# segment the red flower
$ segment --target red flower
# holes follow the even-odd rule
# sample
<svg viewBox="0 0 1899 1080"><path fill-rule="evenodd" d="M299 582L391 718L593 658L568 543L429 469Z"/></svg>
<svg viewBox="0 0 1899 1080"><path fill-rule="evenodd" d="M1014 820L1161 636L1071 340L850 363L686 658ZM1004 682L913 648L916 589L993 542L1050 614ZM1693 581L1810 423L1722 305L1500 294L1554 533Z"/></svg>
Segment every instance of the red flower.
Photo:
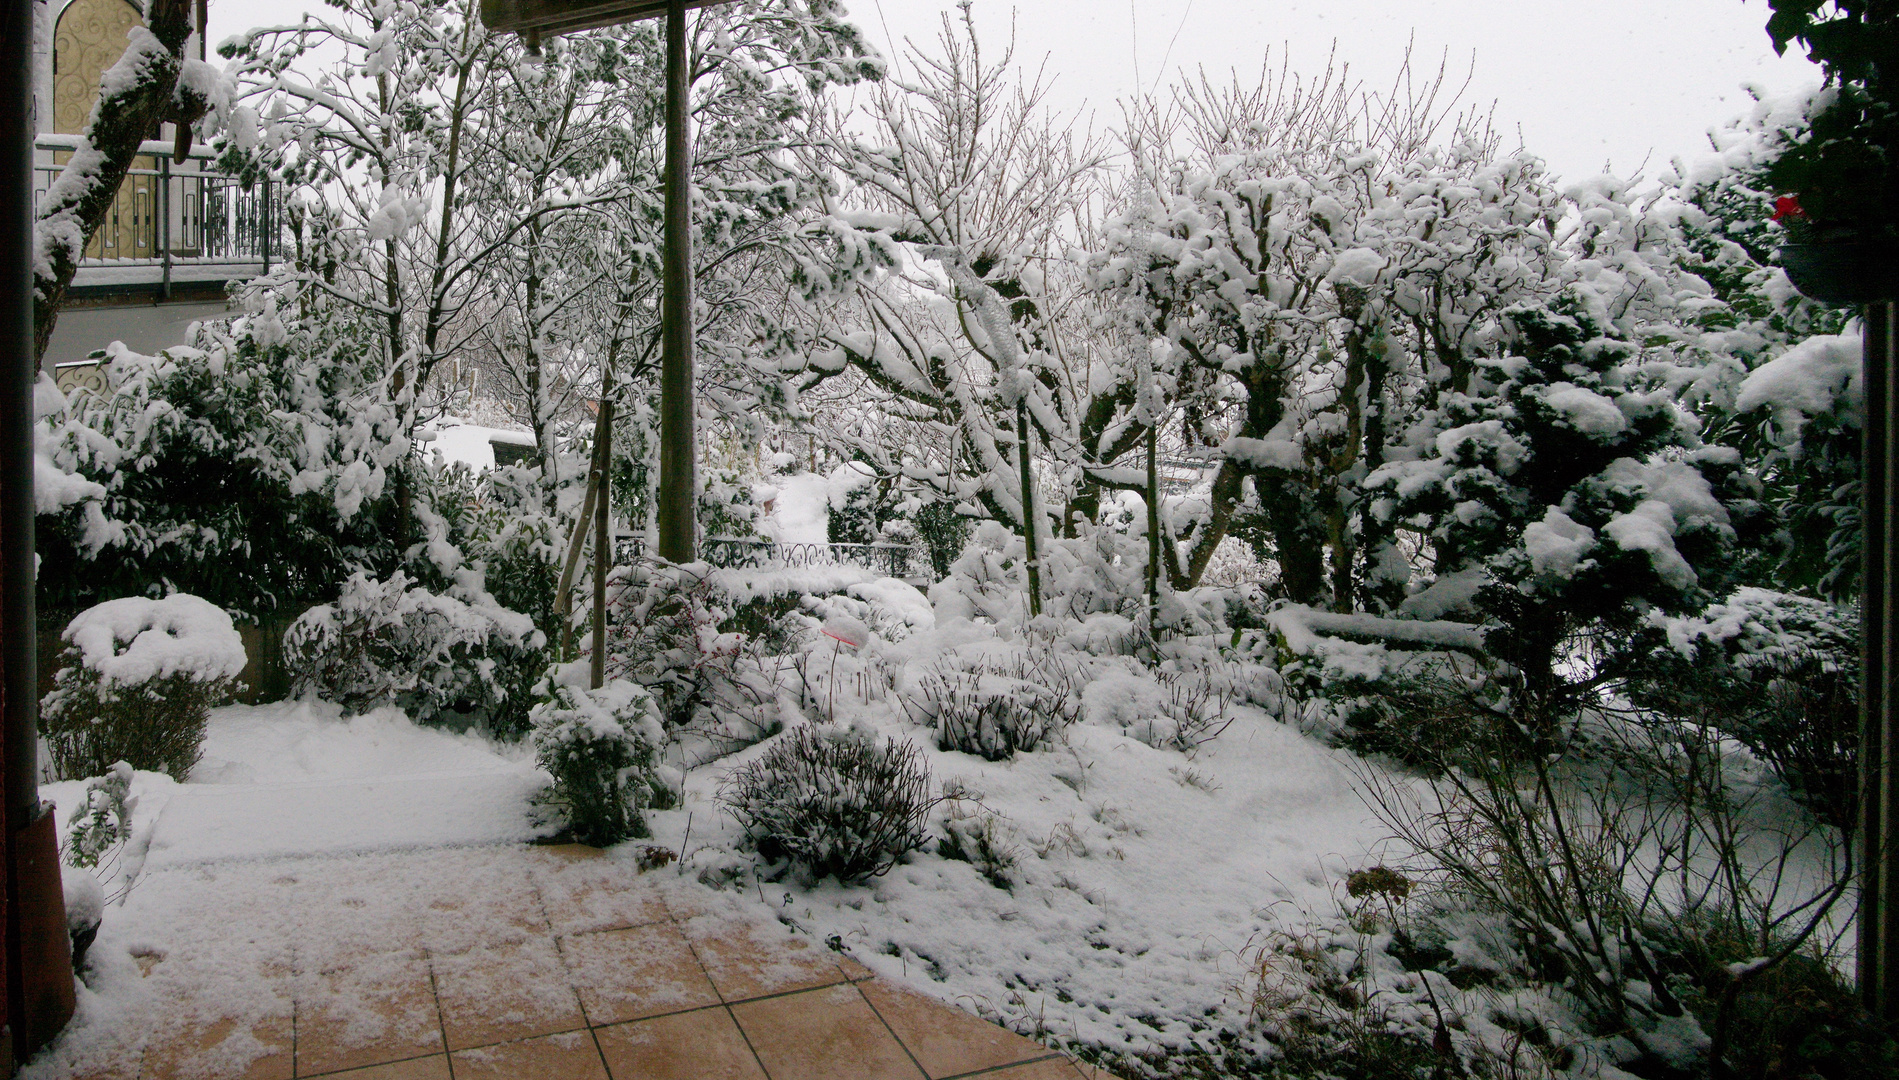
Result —
<svg viewBox="0 0 1899 1080"><path fill-rule="evenodd" d="M1801 207L1797 196L1788 195L1776 198L1772 220L1777 223L1789 218L1800 220L1805 220L1807 215Z"/></svg>

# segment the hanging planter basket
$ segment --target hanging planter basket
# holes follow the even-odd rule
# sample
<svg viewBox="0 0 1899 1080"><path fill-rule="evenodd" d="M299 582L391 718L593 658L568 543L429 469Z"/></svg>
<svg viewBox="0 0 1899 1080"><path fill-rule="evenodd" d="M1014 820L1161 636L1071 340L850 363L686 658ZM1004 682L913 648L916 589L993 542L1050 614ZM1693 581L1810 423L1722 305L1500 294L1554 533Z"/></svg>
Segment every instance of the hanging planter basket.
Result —
<svg viewBox="0 0 1899 1080"><path fill-rule="evenodd" d="M1899 298L1899 239L1886 232L1870 234L1844 229L1840 235L1820 237L1804 242L1783 244L1779 249L1779 262L1795 288L1809 299L1832 305L1854 305Z"/></svg>

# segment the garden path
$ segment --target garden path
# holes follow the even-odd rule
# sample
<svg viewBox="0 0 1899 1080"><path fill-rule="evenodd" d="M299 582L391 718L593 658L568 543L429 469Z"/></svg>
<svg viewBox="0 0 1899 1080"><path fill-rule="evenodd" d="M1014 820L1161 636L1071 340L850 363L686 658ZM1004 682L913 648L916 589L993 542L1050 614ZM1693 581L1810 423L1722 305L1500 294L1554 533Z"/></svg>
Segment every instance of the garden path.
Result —
<svg viewBox="0 0 1899 1080"><path fill-rule="evenodd" d="M99 1080L278 1080L322 1076L363 1080L551 1080L1078 1080L1095 1074L1035 1042L882 977L734 898L663 868L642 872L632 851L510 844L359 854L310 855L168 866L146 872L133 905L109 911L81 1012L64 1038L25 1072L29 1080L84 1077Z"/></svg>

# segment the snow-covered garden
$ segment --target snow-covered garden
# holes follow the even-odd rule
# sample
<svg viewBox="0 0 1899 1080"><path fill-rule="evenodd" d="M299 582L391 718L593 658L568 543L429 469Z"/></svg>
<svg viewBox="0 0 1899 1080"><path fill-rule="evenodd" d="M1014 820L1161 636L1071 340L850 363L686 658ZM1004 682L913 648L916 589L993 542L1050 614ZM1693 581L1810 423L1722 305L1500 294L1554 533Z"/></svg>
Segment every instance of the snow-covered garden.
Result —
<svg viewBox="0 0 1899 1080"><path fill-rule="evenodd" d="M214 934L189 922L194 888L237 890L268 907L271 859L335 856L304 897L348 899L378 852L440 848L445 881L482 889L482 845L578 840L789 927L877 972L1133 1079L1141 1077L1880 1077L1899 1055L1854 997L1861 332L1850 311L1802 298L1773 255L1802 222L1773 171L1842 98L1839 85L1763 100L1646 178L1555 178L1430 70L1378 95L1336 73L1201 77L1089 136L1055 115L969 3L909 58L901 82L831 0L747 0L700 10L692 36L700 562L650 558L660 460L661 38L649 23L522 43L487 33L463 3L335 0L297 25L255 29L189 72L224 168L278 186L285 259L162 356L107 350L102 391L39 384L37 475L42 623L60 636L41 720L83 984L79 1017L35 1074L49 1077L156 1007L139 959ZM281 942L217 944L253 967Z"/></svg>

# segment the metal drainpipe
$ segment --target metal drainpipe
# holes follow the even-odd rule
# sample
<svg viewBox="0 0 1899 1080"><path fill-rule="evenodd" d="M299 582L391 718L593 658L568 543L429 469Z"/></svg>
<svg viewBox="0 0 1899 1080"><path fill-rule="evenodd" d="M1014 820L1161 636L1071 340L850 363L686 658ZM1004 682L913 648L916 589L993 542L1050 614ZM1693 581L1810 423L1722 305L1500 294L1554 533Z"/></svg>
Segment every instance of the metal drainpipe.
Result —
<svg viewBox="0 0 1899 1080"><path fill-rule="evenodd" d="M161 299L167 301L172 297L172 278L171 185L172 179L170 158L161 154L158 158L160 168L158 204L159 219L157 231L157 238L160 248L162 264Z"/></svg>
<svg viewBox="0 0 1899 1080"><path fill-rule="evenodd" d="M263 207L261 211L262 225L261 245L263 253L263 274L268 275L271 271L272 243L272 232L270 219L271 201L271 181L267 175L262 180Z"/></svg>

